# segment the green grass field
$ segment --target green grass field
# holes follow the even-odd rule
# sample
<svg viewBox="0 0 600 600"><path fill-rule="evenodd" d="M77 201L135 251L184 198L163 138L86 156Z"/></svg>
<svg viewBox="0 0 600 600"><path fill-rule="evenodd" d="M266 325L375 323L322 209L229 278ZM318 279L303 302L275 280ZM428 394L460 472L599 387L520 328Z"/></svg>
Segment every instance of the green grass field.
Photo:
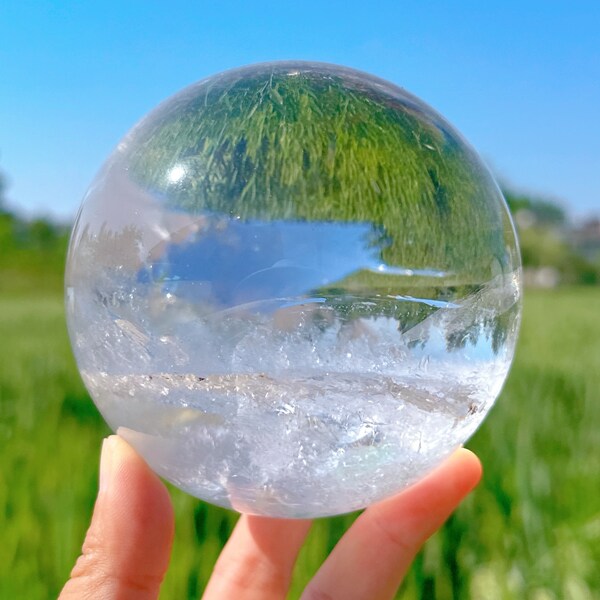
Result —
<svg viewBox="0 0 600 600"><path fill-rule="evenodd" d="M420 555L403 588L401 597L430 599L471 598L478 599L587 600L600 596L600 288L531 292L526 297L523 329L516 361L500 400L469 446L479 453L486 469L482 484ZM95 496L100 442L108 431L85 392L70 354L60 294L30 294L0 296L0 598L37 600L56 597L76 557L89 520ZM176 543L162 598L199 598L220 548L235 522L235 514L206 505L173 489L177 518ZM353 517L317 521L298 563L291 595L294 599Z"/></svg>

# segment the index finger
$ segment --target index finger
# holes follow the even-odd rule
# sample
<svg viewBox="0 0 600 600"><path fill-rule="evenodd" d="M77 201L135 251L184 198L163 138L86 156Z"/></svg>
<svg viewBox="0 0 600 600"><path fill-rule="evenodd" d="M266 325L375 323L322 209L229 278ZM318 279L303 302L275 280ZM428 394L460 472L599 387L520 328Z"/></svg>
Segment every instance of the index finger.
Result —
<svg viewBox="0 0 600 600"><path fill-rule="evenodd" d="M468 450L460 449L439 467L421 481L394 497L369 507L356 521L338 543L305 590L301 600L327 599L332 600L381 600L393 598L412 561L422 545L444 522L467 494L477 485L481 476L481 465L478 458Z"/></svg>

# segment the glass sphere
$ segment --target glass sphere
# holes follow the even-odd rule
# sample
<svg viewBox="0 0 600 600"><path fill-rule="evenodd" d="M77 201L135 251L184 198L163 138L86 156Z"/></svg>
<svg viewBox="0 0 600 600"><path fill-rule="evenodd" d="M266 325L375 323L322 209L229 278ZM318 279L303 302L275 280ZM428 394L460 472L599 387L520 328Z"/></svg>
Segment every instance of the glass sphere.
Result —
<svg viewBox="0 0 600 600"><path fill-rule="evenodd" d="M346 68L316 63L284 62L251 66L208 77L168 99L131 130L100 170L85 197L72 234L66 276L67 313L72 344L84 382L107 423L137 449L155 471L180 488L204 500L247 513L290 518L325 516L358 509L398 492L438 465L474 432L500 392L513 356L520 313L520 259L513 225L499 188L474 151L440 115L406 91L378 78Z"/></svg>

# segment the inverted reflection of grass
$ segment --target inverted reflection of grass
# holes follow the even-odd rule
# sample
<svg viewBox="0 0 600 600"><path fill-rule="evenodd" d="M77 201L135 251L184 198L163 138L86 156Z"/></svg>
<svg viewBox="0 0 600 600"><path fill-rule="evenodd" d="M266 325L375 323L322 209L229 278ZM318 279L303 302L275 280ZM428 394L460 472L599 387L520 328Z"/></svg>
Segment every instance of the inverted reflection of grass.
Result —
<svg viewBox="0 0 600 600"><path fill-rule="evenodd" d="M500 195L489 174L478 162L473 152L441 118L404 91L390 86L326 69L323 73L307 68L289 76L289 65L243 72L243 77L226 74L185 90L177 101L162 106L154 117L143 122L126 146L125 159L139 185L155 193L173 207L194 213L208 211L249 219L362 222L372 223L381 229L383 260L390 265L424 269L459 270L488 274L492 253L504 266L507 261L504 236L512 237L506 216L502 214ZM173 185L169 173L185 170L186 176Z"/></svg>

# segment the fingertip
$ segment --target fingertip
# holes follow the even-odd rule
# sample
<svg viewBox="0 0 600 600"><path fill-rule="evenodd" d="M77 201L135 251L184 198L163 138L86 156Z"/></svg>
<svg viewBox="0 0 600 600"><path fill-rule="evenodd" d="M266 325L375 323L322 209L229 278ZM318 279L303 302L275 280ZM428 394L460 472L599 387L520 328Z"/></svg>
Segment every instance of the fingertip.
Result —
<svg viewBox="0 0 600 600"><path fill-rule="evenodd" d="M144 502L168 499L167 505L171 508L170 498L166 488L160 479L130 444L119 435L114 434L109 436L103 441L100 464L100 491L109 491L116 494L127 494L127 502L133 502L142 497Z"/></svg>
<svg viewBox="0 0 600 600"><path fill-rule="evenodd" d="M483 467L480 459L474 452L466 448L461 447L452 455L451 459L458 461L459 471L464 479L471 484L470 489L474 488L481 480L483 473Z"/></svg>
<svg viewBox="0 0 600 600"><path fill-rule="evenodd" d="M462 460L471 460L475 459L479 463L479 457L471 450L462 446L455 451L454 455L458 457Z"/></svg>
<svg viewBox="0 0 600 600"><path fill-rule="evenodd" d="M83 546L83 551L60 598L123 597L140 599L155 598L168 565L174 529L173 509L167 489L156 475L128 443L115 434L104 440L101 451L99 492L90 528Z"/></svg>
<svg viewBox="0 0 600 600"><path fill-rule="evenodd" d="M117 518L128 524L131 531L135 530L138 538L154 536L157 543L162 546L166 543L171 543L174 526L174 513L169 493L160 479L131 445L118 435L111 435L104 441L103 452L108 451L110 463L110 471L108 479L111 515L113 520ZM160 518L160 527L155 521Z"/></svg>
<svg viewBox="0 0 600 600"><path fill-rule="evenodd" d="M119 438L115 435L111 435L103 440L101 450L99 474L99 495L103 494L108 490L114 469L113 468L113 464L114 450Z"/></svg>

